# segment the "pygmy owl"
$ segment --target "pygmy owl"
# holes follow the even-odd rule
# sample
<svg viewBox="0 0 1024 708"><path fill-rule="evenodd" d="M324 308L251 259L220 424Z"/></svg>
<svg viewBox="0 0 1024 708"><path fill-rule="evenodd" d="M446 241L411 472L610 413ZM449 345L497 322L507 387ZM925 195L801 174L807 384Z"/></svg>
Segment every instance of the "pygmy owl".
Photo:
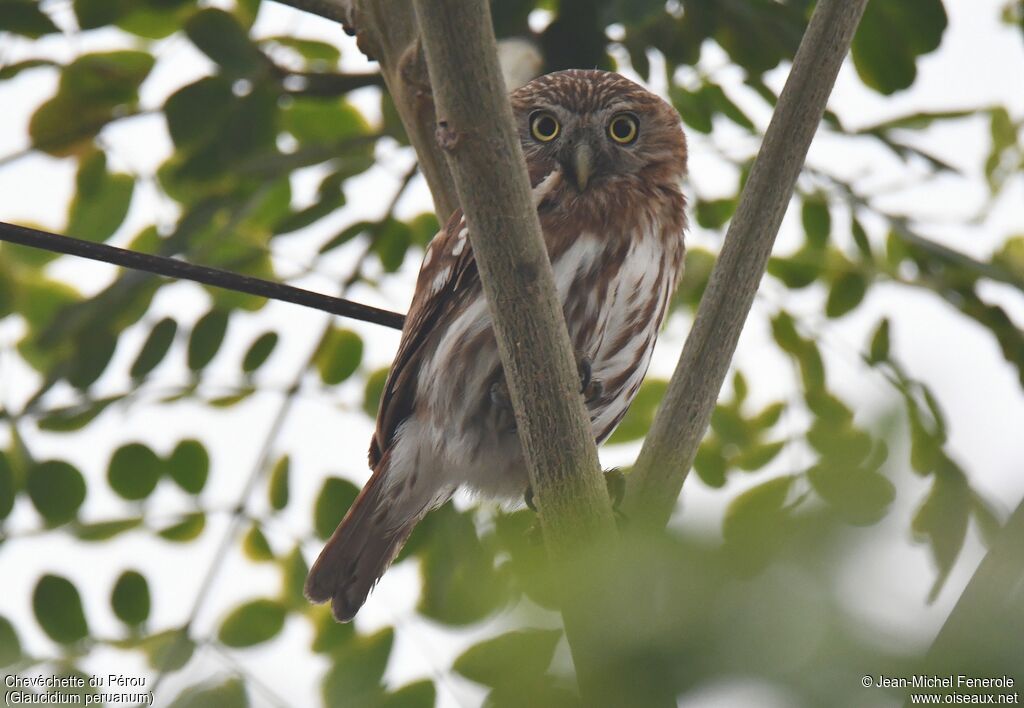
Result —
<svg viewBox="0 0 1024 708"><path fill-rule="evenodd" d="M542 76L510 94L545 242L570 336L576 350L594 437L600 443L613 431L639 389L683 264L684 201L680 186L686 170L687 148L678 113L662 99L618 74L600 71L569 70ZM373 474L314 564L306 584L306 595L314 602L332 601L334 616L341 621L350 621L424 515L449 499L460 485L487 497L521 497L529 482L508 399L492 324L467 234L472 227L457 210L426 250L399 347L383 392L369 457Z"/></svg>

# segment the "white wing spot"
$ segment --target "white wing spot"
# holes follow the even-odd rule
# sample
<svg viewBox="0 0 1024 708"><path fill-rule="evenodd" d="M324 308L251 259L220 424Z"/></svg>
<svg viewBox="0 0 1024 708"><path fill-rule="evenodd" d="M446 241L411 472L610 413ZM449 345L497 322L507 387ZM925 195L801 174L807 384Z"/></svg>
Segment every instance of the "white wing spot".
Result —
<svg viewBox="0 0 1024 708"><path fill-rule="evenodd" d="M428 266L432 259L433 253L433 243L428 244L423 261L421 267L425 267Z"/></svg>
<svg viewBox="0 0 1024 708"><path fill-rule="evenodd" d="M452 255L457 257L462 253L467 242L468 232L468 228L463 228L459 233L457 242L455 244L452 249Z"/></svg>

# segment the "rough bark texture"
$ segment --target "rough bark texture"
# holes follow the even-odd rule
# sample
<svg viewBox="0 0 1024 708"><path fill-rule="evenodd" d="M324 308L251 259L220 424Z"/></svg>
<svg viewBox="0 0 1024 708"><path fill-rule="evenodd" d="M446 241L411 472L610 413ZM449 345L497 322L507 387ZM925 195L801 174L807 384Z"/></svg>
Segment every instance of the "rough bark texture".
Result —
<svg viewBox="0 0 1024 708"><path fill-rule="evenodd" d="M532 197L525 164L499 65L488 3L481 0L415 0L439 118L438 139L447 154L461 204L470 226L469 234L491 313L547 547L556 571L568 569L587 546L614 543L616 532L607 491L600 473L595 445L579 388L578 375ZM586 588L579 578L563 577L563 615L581 689L588 705L610 705L597 687L605 670L596 658L600 643L594 635L601 623L593 614L594 605L579 601Z"/></svg>
<svg viewBox="0 0 1024 708"><path fill-rule="evenodd" d="M791 196L812 139L823 116L827 100L868 0L820 0L810 21L728 232L722 249L668 389L629 479L624 509L635 528L661 528L668 522L709 420Z"/></svg>

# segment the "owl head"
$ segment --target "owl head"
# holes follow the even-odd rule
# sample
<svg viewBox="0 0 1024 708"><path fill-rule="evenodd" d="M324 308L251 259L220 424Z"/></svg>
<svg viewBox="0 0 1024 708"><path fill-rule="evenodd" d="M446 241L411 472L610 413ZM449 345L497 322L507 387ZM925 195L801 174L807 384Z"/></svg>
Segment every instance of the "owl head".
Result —
<svg viewBox="0 0 1024 708"><path fill-rule="evenodd" d="M567 70L541 76L513 92L511 99L521 143L533 185L537 184L555 171L561 173L561 201L580 202L629 191L663 188L678 189L686 168L686 145L679 114L662 99L619 74L597 70Z"/></svg>

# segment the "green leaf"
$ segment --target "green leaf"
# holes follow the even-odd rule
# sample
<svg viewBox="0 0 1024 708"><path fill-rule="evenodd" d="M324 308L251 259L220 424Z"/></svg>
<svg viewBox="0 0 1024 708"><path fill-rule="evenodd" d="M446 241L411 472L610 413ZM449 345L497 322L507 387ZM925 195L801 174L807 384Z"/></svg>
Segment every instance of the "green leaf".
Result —
<svg viewBox="0 0 1024 708"><path fill-rule="evenodd" d="M788 514L784 506L795 478L791 475L786 475L758 485L737 496L729 505L725 514L722 531L726 544L741 567L748 571L756 571L768 564L782 541Z"/></svg>
<svg viewBox="0 0 1024 708"><path fill-rule="evenodd" d="M130 375L136 379L144 377L152 371L164 358L172 345L177 329L177 322L168 316L159 321L152 329L131 368Z"/></svg>
<svg viewBox="0 0 1024 708"><path fill-rule="evenodd" d="M56 33L60 31L47 14L40 9L38 3L31 0L4 0L0 5L0 30L24 36L35 39L47 34Z"/></svg>
<svg viewBox="0 0 1024 708"><path fill-rule="evenodd" d="M323 539L329 538L336 528L358 495L359 489L350 481L336 477L330 477L324 481L315 503L314 516L314 527L318 536Z"/></svg>
<svg viewBox="0 0 1024 708"><path fill-rule="evenodd" d="M130 626L136 626L145 622L149 618L151 604L150 591L146 578L136 571L130 570L121 574L115 584L111 596L111 605L115 614L121 621Z"/></svg>
<svg viewBox="0 0 1024 708"><path fill-rule="evenodd" d="M35 508L45 519L48 525L55 526L66 522L74 518L86 495L86 483L80 472L72 465L66 462L53 460L36 464L29 468L26 482L27 490Z"/></svg>
<svg viewBox="0 0 1024 708"><path fill-rule="evenodd" d="M875 330L872 336L869 349L868 361L872 364L877 364L885 361L889 359L890 345L890 323L888 318L883 318Z"/></svg>
<svg viewBox="0 0 1024 708"><path fill-rule="evenodd" d="M344 649L336 655L336 660L323 679L322 692L325 706L348 706L375 705L382 691L382 681L391 651L394 637L394 629L388 628L369 636L360 636L347 643Z"/></svg>
<svg viewBox="0 0 1024 708"><path fill-rule="evenodd" d="M857 307L862 301L866 294L868 285L867 281L863 274L853 271L847 271L838 276L832 284L826 304L825 311L827 316L831 318L838 318L848 313Z"/></svg>
<svg viewBox="0 0 1024 708"><path fill-rule="evenodd" d="M324 384L335 385L347 379L357 370L362 359L363 351L363 342L357 334L351 331L332 327L323 340L320 347L315 356L315 362Z"/></svg>
<svg viewBox="0 0 1024 708"><path fill-rule="evenodd" d="M78 22L78 27L83 30L96 29L112 24L123 15L126 9L124 0L74 0L73 5Z"/></svg>
<svg viewBox="0 0 1024 708"><path fill-rule="evenodd" d="M831 217L827 201L820 194L804 199L801 214L802 223L808 243L815 248L823 248L827 245L831 231Z"/></svg>
<svg viewBox="0 0 1024 708"><path fill-rule="evenodd" d="M941 0L902 0L898 2L872 2L868 4L852 43L852 53L854 64L862 81L868 86L886 95L909 87L916 78L916 57L937 49L948 22Z"/></svg>
<svg viewBox="0 0 1024 708"><path fill-rule="evenodd" d="M146 653L149 664L155 671L175 671L184 667L191 657L196 645L184 630L168 630L145 638L141 649Z"/></svg>
<svg viewBox="0 0 1024 708"><path fill-rule="evenodd" d="M206 518L204 513L200 512L196 512L185 515L181 521L170 525L158 531L158 535L166 540L174 542L185 542L193 540L201 534L205 527Z"/></svg>
<svg viewBox="0 0 1024 708"><path fill-rule="evenodd" d="M338 144L369 133L370 129L365 119L357 109L343 99L336 98L324 99L318 98L296 97L282 112L282 127L301 143Z"/></svg>
<svg viewBox="0 0 1024 708"><path fill-rule="evenodd" d="M309 609L309 604L304 594L304 586L309 570L300 548L296 546L290 554L279 562L282 575L283 598L293 608ZM324 608L328 617L334 622L333 617L328 609Z"/></svg>
<svg viewBox="0 0 1024 708"><path fill-rule="evenodd" d="M389 273L396 272L401 266L412 240L412 230L406 223L389 217L375 227L372 232L373 248L380 258L384 270Z"/></svg>
<svg viewBox="0 0 1024 708"><path fill-rule="evenodd" d="M610 444L623 443L643 438L649 430L655 415L668 386L668 381L659 379L647 379L642 383L641 387L626 414L607 441Z"/></svg>
<svg viewBox="0 0 1024 708"><path fill-rule="evenodd" d="M33 609L37 622L46 634L57 643L70 644L81 640L88 636L89 631L83 610L80 596L76 588L70 581L62 577L48 574L41 577L34 590L32 599Z"/></svg>
<svg viewBox="0 0 1024 708"><path fill-rule="evenodd" d="M735 465L741 469L748 471L752 471L759 470L772 461L782 450L786 444L783 440L777 442L763 443L750 446L743 450L733 461Z"/></svg>
<svg viewBox="0 0 1024 708"><path fill-rule="evenodd" d="M364 390L363 411L372 418L376 418L377 413L389 371L387 367L372 372L367 378Z"/></svg>
<svg viewBox="0 0 1024 708"><path fill-rule="evenodd" d="M215 62L227 73L242 76L253 75L267 68L267 60L262 54L250 41L247 32L231 14L215 8L206 8L194 14L185 25L185 32L194 45Z"/></svg>
<svg viewBox="0 0 1024 708"><path fill-rule="evenodd" d="M0 668L6 667L15 663L22 657L22 651L20 641L16 632L12 624L4 617L0 614Z"/></svg>
<svg viewBox="0 0 1024 708"><path fill-rule="evenodd" d="M7 518L13 508L14 503L17 490L16 481L12 467L5 452L0 449L0 521Z"/></svg>
<svg viewBox="0 0 1024 708"><path fill-rule="evenodd" d="M71 358L67 377L68 383L81 390L85 390L97 380L106 368L112 358L117 345L117 337L106 329L97 327L83 332L77 340L75 352Z"/></svg>
<svg viewBox="0 0 1024 708"><path fill-rule="evenodd" d="M341 52L335 45L320 41L297 38L286 35L279 35L260 39L260 44L275 44L292 50L310 62L336 65L341 57Z"/></svg>
<svg viewBox="0 0 1024 708"><path fill-rule="evenodd" d="M876 472L862 470L852 467L822 462L808 470L808 478L815 491L848 523L856 525L870 525L879 521L885 514L895 497L895 488L891 481Z"/></svg>
<svg viewBox="0 0 1024 708"><path fill-rule="evenodd" d="M697 222L703 228L711 230L717 230L722 228L732 216L737 206L737 200L733 198L710 200L698 200L695 211Z"/></svg>
<svg viewBox="0 0 1024 708"><path fill-rule="evenodd" d="M77 525L74 530L76 537L85 542L103 542L120 534L138 527L142 524L143 517L135 517L119 520Z"/></svg>
<svg viewBox="0 0 1024 708"><path fill-rule="evenodd" d="M250 374L254 372L262 366L267 360L275 348L279 340L279 335L275 332L265 332L255 340L247 351L243 359L242 368L245 373Z"/></svg>
<svg viewBox="0 0 1024 708"><path fill-rule="evenodd" d="M170 705L169 708L246 708L250 705L245 685L241 678L231 678L221 683L215 684L209 682L185 689Z"/></svg>
<svg viewBox="0 0 1024 708"><path fill-rule="evenodd" d="M209 475L210 460L209 455L205 447L200 441L193 439L187 439L179 442L167 460L167 471L170 477L185 491L194 495L200 493L205 486Z"/></svg>
<svg viewBox="0 0 1024 708"><path fill-rule="evenodd" d="M702 91L692 92L678 86L672 86L668 92L672 103L686 124L695 130L702 133L710 133L712 129L712 122L714 107L710 95Z"/></svg>
<svg viewBox="0 0 1024 708"><path fill-rule="evenodd" d="M81 161L77 179L77 189L69 209L67 233L72 236L96 242L105 241L113 235L123 222L128 212L134 191L135 181L130 175L109 173L106 168L106 155L102 152L96 152Z"/></svg>
<svg viewBox="0 0 1024 708"><path fill-rule="evenodd" d="M855 244L858 250L866 262L870 263L874 263L874 256L868 236L862 224L854 217L851 223L851 229Z"/></svg>
<svg viewBox="0 0 1024 708"><path fill-rule="evenodd" d="M50 68L59 67L60 65L48 59L30 59L4 65L0 70L0 82L14 78L23 72L32 70L38 68Z"/></svg>
<svg viewBox="0 0 1024 708"><path fill-rule="evenodd" d="M282 510L287 506L289 499L289 488L290 460L289 456L283 455L275 464L270 476L268 492L269 501L272 508L278 511Z"/></svg>
<svg viewBox="0 0 1024 708"><path fill-rule="evenodd" d="M274 555L267 539L257 524L253 523L243 539L243 549L247 557L255 561L269 561L274 559Z"/></svg>
<svg viewBox="0 0 1024 708"><path fill-rule="evenodd" d="M111 487L118 495L127 500L137 501L147 498L155 489L163 470L163 464L160 458L148 447L140 443L132 443L118 448L112 456L108 467L107 478Z"/></svg>
<svg viewBox="0 0 1024 708"><path fill-rule="evenodd" d="M277 600L261 599L248 602L234 609L223 621L218 632L219 641L228 647L237 648L249 647L270 640L282 630L287 614L286 609Z"/></svg>
<svg viewBox="0 0 1024 708"><path fill-rule="evenodd" d="M214 309L205 314L196 324L189 338L187 359L189 368L193 371L199 371L209 364L216 354L224 340L228 323L228 314L221 310Z"/></svg>
<svg viewBox="0 0 1024 708"><path fill-rule="evenodd" d="M509 632L471 647L455 660L453 670L472 681L491 687L530 682L546 672L552 660L554 652L562 635L561 630L549 630L530 629Z"/></svg>
<svg viewBox="0 0 1024 708"><path fill-rule="evenodd" d="M377 704L377 708L434 708L436 701L436 690L434 684L431 680L421 680L404 686L389 694Z"/></svg>
<svg viewBox="0 0 1024 708"><path fill-rule="evenodd" d="M934 601L941 590L964 544L971 505L970 490L962 471L947 460L935 472L932 490L914 516L912 527L915 535L929 544L934 559L938 568L938 575L929 595L929 602Z"/></svg>
<svg viewBox="0 0 1024 708"><path fill-rule="evenodd" d="M314 619L314 626L315 634L310 648L315 652L335 655L339 654L355 636L355 630L352 623L341 623L337 622L328 608L324 607L322 610L318 609Z"/></svg>
<svg viewBox="0 0 1024 708"><path fill-rule="evenodd" d="M429 514L418 529L424 547L419 551L423 588L417 609L420 614L445 624L461 626L482 620L500 608L507 598L506 576L495 570L494 548L484 544L478 537L471 513L458 513L450 503Z"/></svg>

